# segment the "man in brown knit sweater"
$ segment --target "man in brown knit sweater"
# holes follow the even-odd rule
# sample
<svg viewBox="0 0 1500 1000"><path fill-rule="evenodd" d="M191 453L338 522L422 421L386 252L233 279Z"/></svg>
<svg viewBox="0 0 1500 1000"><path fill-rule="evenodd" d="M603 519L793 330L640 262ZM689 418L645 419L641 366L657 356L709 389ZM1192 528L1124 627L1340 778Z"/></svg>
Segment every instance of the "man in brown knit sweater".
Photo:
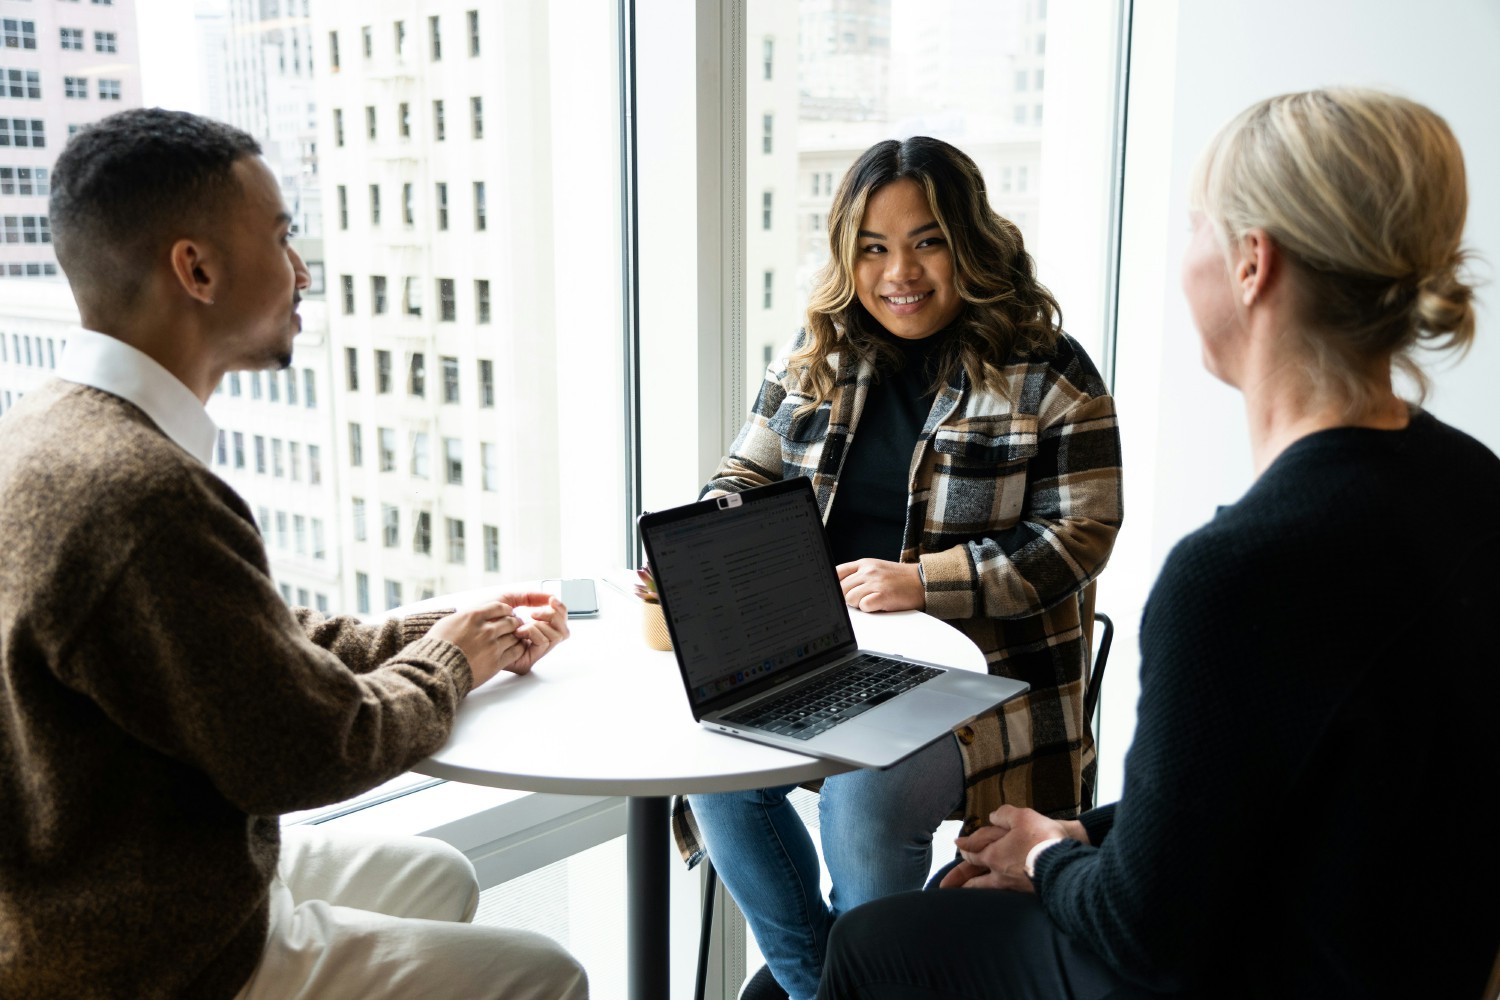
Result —
<svg viewBox="0 0 1500 1000"><path fill-rule="evenodd" d="M279 836L278 814L342 800L399 774L444 743L460 699L502 669L523 673L567 634L565 609L542 594L509 594L460 613L419 615L374 626L287 608L279 599L250 509L206 465L216 431L203 406L226 371L286 367L300 322L295 309L309 275L288 242L290 219L253 138L228 126L161 109L123 112L85 129L70 141L53 170L52 233L85 327L70 338L55 380L31 392L0 421L0 881L0 996L13 997L431 997L584 998L583 971L545 937L469 924L478 895L471 865L439 841L344 842L324 834Z"/></svg>

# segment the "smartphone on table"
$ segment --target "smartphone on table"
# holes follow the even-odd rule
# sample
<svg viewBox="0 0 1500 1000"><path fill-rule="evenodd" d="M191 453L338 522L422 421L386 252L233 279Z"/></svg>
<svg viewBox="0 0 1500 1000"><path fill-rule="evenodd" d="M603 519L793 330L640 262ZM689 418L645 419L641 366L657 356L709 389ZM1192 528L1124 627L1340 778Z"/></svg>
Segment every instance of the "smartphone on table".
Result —
<svg viewBox="0 0 1500 1000"><path fill-rule="evenodd" d="M586 578L544 580L541 585L544 592L558 596L567 608L569 618L581 618L598 617L598 604L594 580Z"/></svg>

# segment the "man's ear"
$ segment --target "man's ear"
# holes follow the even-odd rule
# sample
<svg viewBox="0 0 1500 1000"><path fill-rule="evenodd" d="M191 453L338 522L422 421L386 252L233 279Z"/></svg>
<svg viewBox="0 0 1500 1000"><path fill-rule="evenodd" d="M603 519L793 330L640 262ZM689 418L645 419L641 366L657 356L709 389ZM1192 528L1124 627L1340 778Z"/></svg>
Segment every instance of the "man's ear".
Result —
<svg viewBox="0 0 1500 1000"><path fill-rule="evenodd" d="M1234 283L1240 294L1242 306L1247 307L1262 299L1272 284L1278 279L1281 268L1281 255L1279 249L1264 229L1256 228L1248 231L1239 241L1233 272Z"/></svg>
<svg viewBox="0 0 1500 1000"><path fill-rule="evenodd" d="M170 251L170 263L173 274L178 284L187 295L205 305L213 306L218 280L217 260L204 245L196 241L184 238L174 243Z"/></svg>

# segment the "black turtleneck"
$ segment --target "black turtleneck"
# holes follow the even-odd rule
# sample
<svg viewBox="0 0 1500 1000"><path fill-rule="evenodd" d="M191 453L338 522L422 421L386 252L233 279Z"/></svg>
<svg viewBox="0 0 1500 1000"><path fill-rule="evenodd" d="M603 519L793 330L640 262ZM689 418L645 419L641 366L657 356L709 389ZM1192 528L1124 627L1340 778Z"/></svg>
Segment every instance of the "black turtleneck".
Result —
<svg viewBox="0 0 1500 1000"><path fill-rule="evenodd" d="M895 561L900 558L905 526L911 467L917 442L934 400L933 382L942 351L952 334L946 329L921 340L905 340L881 331L876 335L897 349L902 360L898 370L890 371L879 365L852 435L826 525L836 564L866 557Z"/></svg>

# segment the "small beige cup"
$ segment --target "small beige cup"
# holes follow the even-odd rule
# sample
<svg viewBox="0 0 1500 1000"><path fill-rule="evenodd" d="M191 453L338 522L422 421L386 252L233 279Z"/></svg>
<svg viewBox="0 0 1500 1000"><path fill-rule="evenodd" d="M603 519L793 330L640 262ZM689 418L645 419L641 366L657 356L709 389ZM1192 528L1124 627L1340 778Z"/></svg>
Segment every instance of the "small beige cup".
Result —
<svg viewBox="0 0 1500 1000"><path fill-rule="evenodd" d="M647 645L655 650L670 651L673 647L660 603L642 601L642 626L643 636Z"/></svg>

